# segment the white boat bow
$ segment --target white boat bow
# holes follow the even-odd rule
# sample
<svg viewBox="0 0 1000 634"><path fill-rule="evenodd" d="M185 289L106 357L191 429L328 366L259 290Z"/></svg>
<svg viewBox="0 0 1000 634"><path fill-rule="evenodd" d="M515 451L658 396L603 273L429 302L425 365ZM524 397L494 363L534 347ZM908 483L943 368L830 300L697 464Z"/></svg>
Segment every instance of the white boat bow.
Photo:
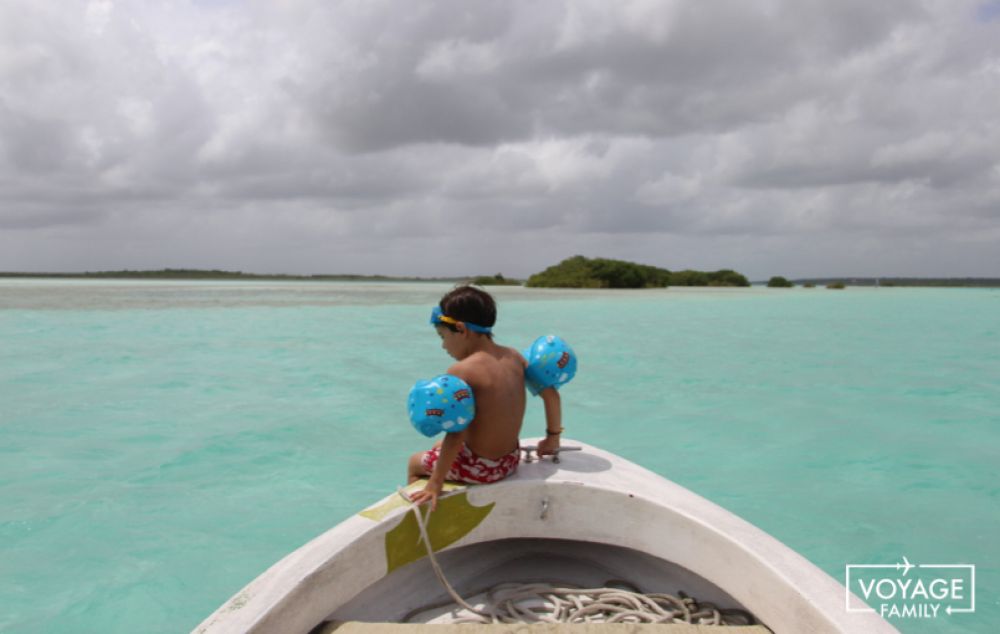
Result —
<svg viewBox="0 0 1000 634"><path fill-rule="evenodd" d="M874 613L848 612L846 588L809 561L753 525L675 483L599 448L566 439L563 444L581 446L581 451L562 453L558 465L550 459L522 463L516 474L496 484L456 487L439 500L439 509L428 517L427 530L443 571L459 593L466 597L502 581L531 581L545 576L583 586L603 584L609 578L625 579L647 592L684 592L704 602L748 611L775 633L889 633L897 630ZM194 630L197 634L274 633L308 633L327 621L398 622L448 597L434 576L409 505L395 492L291 553L235 595ZM426 610L417 620L431 620L434 610Z"/></svg>

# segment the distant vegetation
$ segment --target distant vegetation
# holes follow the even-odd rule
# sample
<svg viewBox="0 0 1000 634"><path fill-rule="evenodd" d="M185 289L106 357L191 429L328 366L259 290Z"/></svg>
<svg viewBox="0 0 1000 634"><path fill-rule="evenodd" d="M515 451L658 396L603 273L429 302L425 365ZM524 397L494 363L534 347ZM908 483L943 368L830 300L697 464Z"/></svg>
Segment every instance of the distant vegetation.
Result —
<svg viewBox="0 0 1000 634"><path fill-rule="evenodd" d="M582 256L574 256L529 277L526 286L533 287L589 288L644 288L665 287L669 285L670 271L652 266L636 264L624 261L600 258L596 259L589 259Z"/></svg>
<svg viewBox="0 0 1000 634"><path fill-rule="evenodd" d="M833 283L840 283L853 286L912 287L989 287L993 288L1000 287L1000 278L916 278L884 277L878 278L869 277L865 278L818 278L798 279L794 281L804 286L813 285L827 285Z"/></svg>
<svg viewBox="0 0 1000 634"><path fill-rule="evenodd" d="M744 276L731 270L708 272L689 270L672 272L666 269L618 260L575 256L530 277L526 286L590 288L653 288L671 286L749 286ZM0 272L0 278L71 278L190 280L336 281L441 282L460 283L468 281L481 285L518 285L521 281L505 278L502 274L474 277L432 277L338 274L298 275L244 273L239 271L188 269L162 269L158 270L128 270L68 273ZM1000 278L893 278L804 278L787 281L808 288L819 286L838 289L847 286L916 287L1000 287ZM768 281L769 286L782 277L777 276Z"/></svg>
<svg viewBox="0 0 1000 634"><path fill-rule="evenodd" d="M702 286L725 287L749 287L750 283L746 277L732 270L724 269L713 272L707 272L691 270L687 270L671 273L670 286Z"/></svg>
<svg viewBox="0 0 1000 634"><path fill-rule="evenodd" d="M530 287L589 288L661 288L669 286L749 286L747 279L742 275L730 270L707 272L688 270L673 273L666 269L619 260L601 258L589 259L582 256L574 256L531 276L525 284Z"/></svg>
<svg viewBox="0 0 1000 634"><path fill-rule="evenodd" d="M767 284L767 287L776 288L790 288L794 287L794 284L785 278L781 276L774 276L770 278Z"/></svg>
<svg viewBox="0 0 1000 634"><path fill-rule="evenodd" d="M837 281L838 282L832 282L826 285L826 289L841 290L845 289L845 284L841 282Z"/></svg>
<svg viewBox="0 0 1000 634"><path fill-rule="evenodd" d="M482 286L497 285L519 286L523 283L518 280L505 278L500 272L493 276L478 276L471 280L471 284Z"/></svg>
<svg viewBox="0 0 1000 634"><path fill-rule="evenodd" d="M415 281L458 282L468 278L441 278L395 277L380 275L339 274L335 275L305 275L257 274L219 270L181 269L163 269L161 270L130 270L72 273L32 273L0 272L0 277L35 278L159 279L168 280L244 280L289 281Z"/></svg>

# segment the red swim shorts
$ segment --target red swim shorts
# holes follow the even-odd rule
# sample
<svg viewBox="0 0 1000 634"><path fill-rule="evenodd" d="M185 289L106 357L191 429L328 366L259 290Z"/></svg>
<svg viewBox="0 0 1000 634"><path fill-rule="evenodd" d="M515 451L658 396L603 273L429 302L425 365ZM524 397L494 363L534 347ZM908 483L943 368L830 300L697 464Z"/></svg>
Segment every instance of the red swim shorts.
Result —
<svg viewBox="0 0 1000 634"><path fill-rule="evenodd" d="M485 458L477 455L463 443L458 455L446 476L446 480L468 483L490 483L498 481L515 472L520 460L520 452L519 448L495 460ZM424 453L421 463L427 473L431 473L439 457L440 447L435 447Z"/></svg>

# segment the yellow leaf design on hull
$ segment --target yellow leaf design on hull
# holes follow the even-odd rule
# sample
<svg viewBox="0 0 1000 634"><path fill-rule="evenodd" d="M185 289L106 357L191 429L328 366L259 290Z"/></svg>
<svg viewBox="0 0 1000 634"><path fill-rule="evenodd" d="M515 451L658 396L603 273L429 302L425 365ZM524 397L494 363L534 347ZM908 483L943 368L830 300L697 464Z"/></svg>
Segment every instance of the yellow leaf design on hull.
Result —
<svg viewBox="0 0 1000 634"><path fill-rule="evenodd" d="M479 507L469 504L467 490L463 492L439 499L436 512L428 513L428 506L421 506L432 548L436 552L459 540L470 532L486 518L495 506L495 502ZM421 537L415 514L416 510L407 513L399 524L388 532L385 538L387 574L400 567L426 556L426 548Z"/></svg>

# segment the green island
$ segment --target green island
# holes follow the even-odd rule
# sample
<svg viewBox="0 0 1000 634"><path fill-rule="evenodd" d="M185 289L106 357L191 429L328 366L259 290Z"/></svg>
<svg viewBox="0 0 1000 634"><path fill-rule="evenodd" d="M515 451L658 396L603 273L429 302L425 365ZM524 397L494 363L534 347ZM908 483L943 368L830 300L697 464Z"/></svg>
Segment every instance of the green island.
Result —
<svg viewBox="0 0 1000 634"><path fill-rule="evenodd" d="M493 276L477 276L470 281L471 284L481 286L520 286L524 282L511 278L505 278L500 272Z"/></svg>
<svg viewBox="0 0 1000 634"><path fill-rule="evenodd" d="M790 288L794 287L794 283L791 282L782 276L774 276L770 278L767 284L767 287L774 288Z"/></svg>
<svg viewBox="0 0 1000 634"><path fill-rule="evenodd" d="M525 286L532 287L563 288L660 288L671 286L728 286L745 287L750 285L746 277L734 271L726 269L713 272L690 270L672 272L662 268L619 260L600 258L590 259L578 254L529 277Z"/></svg>

